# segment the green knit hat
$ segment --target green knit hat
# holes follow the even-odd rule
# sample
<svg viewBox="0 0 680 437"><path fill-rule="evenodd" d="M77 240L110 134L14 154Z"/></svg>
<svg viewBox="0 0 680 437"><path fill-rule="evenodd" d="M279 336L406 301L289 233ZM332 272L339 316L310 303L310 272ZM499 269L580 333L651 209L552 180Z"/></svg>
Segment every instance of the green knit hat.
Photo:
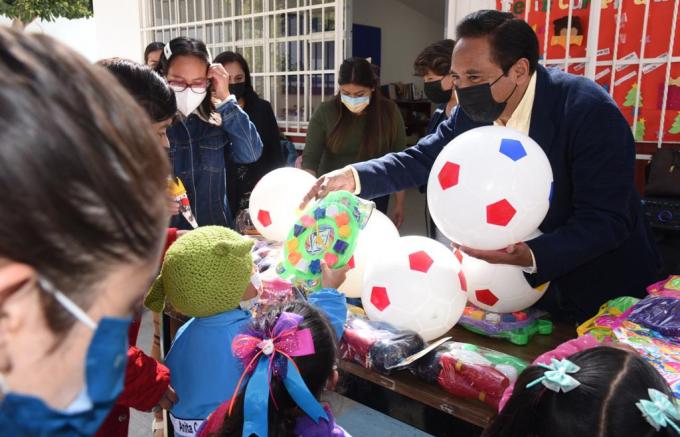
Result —
<svg viewBox="0 0 680 437"><path fill-rule="evenodd" d="M250 280L253 265L251 251L254 241L226 228L217 226L206 226L187 233L176 241L167 251L160 274L153 284L146 297L145 304L148 308L156 312L163 311L166 298L178 312L191 317L207 317L237 308Z"/></svg>

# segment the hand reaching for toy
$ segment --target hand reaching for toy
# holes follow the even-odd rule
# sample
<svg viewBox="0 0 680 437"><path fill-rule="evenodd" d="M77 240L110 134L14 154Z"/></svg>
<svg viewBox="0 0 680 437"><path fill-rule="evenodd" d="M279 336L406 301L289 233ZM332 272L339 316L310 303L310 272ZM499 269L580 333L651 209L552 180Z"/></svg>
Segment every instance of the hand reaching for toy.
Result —
<svg viewBox="0 0 680 437"><path fill-rule="evenodd" d="M351 266L347 265L338 269L334 269L330 267L324 262L322 260L321 264L322 274L322 286L325 288L330 288L337 289L345 281L347 273Z"/></svg>
<svg viewBox="0 0 680 437"><path fill-rule="evenodd" d="M308 202L316 198L323 198L331 192L345 190L353 193L356 187L355 184L354 175L349 165L348 167L333 171L319 177L315 184L306 195L299 207L300 209L304 209Z"/></svg>

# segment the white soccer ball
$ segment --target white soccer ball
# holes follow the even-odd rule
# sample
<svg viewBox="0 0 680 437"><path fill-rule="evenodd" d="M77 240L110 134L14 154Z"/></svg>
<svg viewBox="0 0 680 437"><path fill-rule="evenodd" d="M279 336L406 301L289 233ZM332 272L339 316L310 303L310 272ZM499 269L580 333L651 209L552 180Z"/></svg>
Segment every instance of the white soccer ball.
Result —
<svg viewBox="0 0 680 437"><path fill-rule="evenodd" d="M349 263L350 269L347 273L346 279L338 289L348 297L353 298L359 298L362 294L363 281L367 264L369 260L379 257L383 253L384 245L399 238L399 232L391 220L381 212L374 208L364 230L360 231L354 253Z"/></svg>
<svg viewBox="0 0 680 437"><path fill-rule="evenodd" d="M249 201L249 211L250 217L257 231L266 239L279 242L285 240L301 212L299 206L305 196L313 186L316 180L312 175L303 170L290 167L284 167L272 171L267 174L257 183L252 192Z"/></svg>
<svg viewBox="0 0 680 437"><path fill-rule="evenodd" d="M447 238L463 246L483 250L498 250L523 240L539 227L548 211L552 194L553 177L550 164L544 152L534 140L512 129L496 126L487 126L474 129L459 135L444 148L437 158L430 173L427 192L429 211L436 225Z"/></svg>
<svg viewBox="0 0 680 437"><path fill-rule="evenodd" d="M532 306L543 296L550 283L546 283L534 288L528 283L521 268L516 266L500 264L491 264L464 254L460 250L456 250L454 254L462 266L462 286L467 292L468 301L478 307L490 311L498 313L510 313L523 310Z"/></svg>
<svg viewBox="0 0 680 437"><path fill-rule="evenodd" d="M468 297L461 288L459 280L460 265L450 249L438 242L424 237L409 236L400 238L384 246L378 256L369 260L365 273L362 298L363 307L371 320L387 322L398 328L415 331L427 341L431 341L445 334L457 323L463 312Z"/></svg>

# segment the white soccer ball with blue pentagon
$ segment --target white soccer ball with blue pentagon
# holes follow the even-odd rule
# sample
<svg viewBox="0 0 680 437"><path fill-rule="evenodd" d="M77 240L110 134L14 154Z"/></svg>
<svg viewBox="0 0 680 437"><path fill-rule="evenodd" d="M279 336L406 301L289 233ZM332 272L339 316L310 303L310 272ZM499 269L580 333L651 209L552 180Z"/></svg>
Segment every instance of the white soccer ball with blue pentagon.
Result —
<svg viewBox="0 0 680 437"><path fill-rule="evenodd" d="M387 322L398 328L417 332L427 341L437 339L446 333L457 323L463 312L467 301L467 294L460 287L461 270L460 264L450 249L435 240L417 236L409 236L393 240L385 244L380 254L369 260L364 277L362 299L364 309L371 320Z"/></svg>
<svg viewBox="0 0 680 437"><path fill-rule="evenodd" d="M463 246L483 250L498 250L524 240L537 229L547 214L552 196L553 178L552 169L545 153L534 140L512 129L498 126L487 126L471 130L460 135L453 140L441 151L432 168L428 181L427 198L430 213L436 225L447 238Z"/></svg>

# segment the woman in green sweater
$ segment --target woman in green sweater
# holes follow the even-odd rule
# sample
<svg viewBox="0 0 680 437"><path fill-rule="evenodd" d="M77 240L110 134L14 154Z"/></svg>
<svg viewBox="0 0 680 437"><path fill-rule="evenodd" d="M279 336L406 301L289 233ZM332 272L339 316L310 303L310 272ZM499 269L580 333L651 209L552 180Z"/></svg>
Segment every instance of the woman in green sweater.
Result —
<svg viewBox="0 0 680 437"><path fill-rule="evenodd" d="M369 62L362 58L349 58L343 62L339 70L339 92L333 99L322 103L313 114L308 128L305 147L302 160L302 168L316 176L365 160L380 157L388 153L402 151L406 146L405 126L400 111L394 102L382 96L379 87L379 81ZM402 224L403 218L405 192L395 193L395 202L392 219L398 228ZM389 196L374 199L378 209L386 214Z"/></svg>

